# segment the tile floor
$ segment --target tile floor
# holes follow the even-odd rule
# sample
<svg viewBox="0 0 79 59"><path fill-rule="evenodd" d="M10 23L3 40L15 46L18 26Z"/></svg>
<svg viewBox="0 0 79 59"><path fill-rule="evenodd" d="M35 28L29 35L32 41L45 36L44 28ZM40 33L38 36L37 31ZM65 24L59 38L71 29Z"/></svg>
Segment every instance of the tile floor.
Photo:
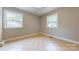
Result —
<svg viewBox="0 0 79 59"><path fill-rule="evenodd" d="M39 35L35 36L28 38L15 41L12 42L8 42L7 44L0 48L0 51L79 51L79 45L68 42L63 41L55 38L51 38L43 35Z"/></svg>

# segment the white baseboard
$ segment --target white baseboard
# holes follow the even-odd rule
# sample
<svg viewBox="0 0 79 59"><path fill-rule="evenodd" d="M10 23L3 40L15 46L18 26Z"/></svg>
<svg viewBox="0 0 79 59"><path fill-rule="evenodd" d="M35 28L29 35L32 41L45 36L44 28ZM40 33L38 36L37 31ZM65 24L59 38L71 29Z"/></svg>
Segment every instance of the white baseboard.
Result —
<svg viewBox="0 0 79 59"><path fill-rule="evenodd" d="M29 37L32 36L40 34L41 33L35 33L33 34L29 34L21 36L11 38L5 39L5 42L12 41L12 40L16 40Z"/></svg>
<svg viewBox="0 0 79 59"><path fill-rule="evenodd" d="M73 40L67 39L60 37L53 35L44 33L40 33L47 36L49 36L60 39L61 40L62 40L73 43L78 44L79 44L79 42Z"/></svg>
<svg viewBox="0 0 79 59"><path fill-rule="evenodd" d="M6 42L14 40L18 40L19 39L28 37L36 35L41 34L48 36L49 36L60 39L61 40L62 40L73 43L79 44L79 42L67 39L60 37L54 35L43 33L39 33L41 32L37 33L26 35L16 37L12 38L5 39L5 43Z"/></svg>

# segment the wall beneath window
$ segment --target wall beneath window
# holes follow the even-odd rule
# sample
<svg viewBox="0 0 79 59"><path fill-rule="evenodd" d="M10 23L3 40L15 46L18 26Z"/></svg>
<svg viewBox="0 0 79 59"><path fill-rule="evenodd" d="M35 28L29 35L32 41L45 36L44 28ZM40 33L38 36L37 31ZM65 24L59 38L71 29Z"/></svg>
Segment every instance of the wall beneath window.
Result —
<svg viewBox="0 0 79 59"><path fill-rule="evenodd" d="M76 41L79 41L79 8L73 7L74 8L69 8L65 7L67 8L61 8L57 10L55 10L41 17L41 30L44 34L45 33L57 36L63 38ZM46 28L48 27L45 25L47 25L47 21L46 20L48 15L51 15L55 13L59 14L58 15L58 28L53 28L55 29L50 28Z"/></svg>
<svg viewBox="0 0 79 59"><path fill-rule="evenodd" d="M37 16L27 12L14 8L3 8L6 9L11 10L17 12L23 13L24 17L23 15L23 28L5 28L3 34L4 39L9 38L15 37L18 36L25 35L32 34L40 32L40 20L38 19L41 19Z"/></svg>

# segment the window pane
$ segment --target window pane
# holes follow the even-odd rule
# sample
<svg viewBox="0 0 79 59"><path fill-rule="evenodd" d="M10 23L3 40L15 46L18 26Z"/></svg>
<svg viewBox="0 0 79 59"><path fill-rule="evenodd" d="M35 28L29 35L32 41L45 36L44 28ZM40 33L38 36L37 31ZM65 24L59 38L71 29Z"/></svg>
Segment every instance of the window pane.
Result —
<svg viewBox="0 0 79 59"><path fill-rule="evenodd" d="M22 27L22 25L23 15L22 14L9 11L5 11L5 15L4 13L5 18L4 19L5 23L3 24L5 24L5 28L15 28Z"/></svg>
<svg viewBox="0 0 79 59"><path fill-rule="evenodd" d="M47 21L48 19L48 27L55 28L57 28L58 24L57 26L58 17L56 13L55 15L49 16L48 17Z"/></svg>

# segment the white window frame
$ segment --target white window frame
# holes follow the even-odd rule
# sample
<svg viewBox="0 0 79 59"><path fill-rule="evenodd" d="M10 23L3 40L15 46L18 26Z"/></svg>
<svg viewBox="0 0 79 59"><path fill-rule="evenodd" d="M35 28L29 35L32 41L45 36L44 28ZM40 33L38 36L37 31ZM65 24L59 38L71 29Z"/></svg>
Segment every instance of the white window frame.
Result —
<svg viewBox="0 0 79 59"><path fill-rule="evenodd" d="M3 21L4 25L3 24L4 28L9 28L7 29L16 28L23 28L23 14L21 13L9 10L3 10L3 15L4 23ZM6 22L8 21L5 19L6 17L5 13L8 12L9 12L22 15L22 19L21 24L22 22L21 26L11 27L7 27L6 25L8 24Z"/></svg>

